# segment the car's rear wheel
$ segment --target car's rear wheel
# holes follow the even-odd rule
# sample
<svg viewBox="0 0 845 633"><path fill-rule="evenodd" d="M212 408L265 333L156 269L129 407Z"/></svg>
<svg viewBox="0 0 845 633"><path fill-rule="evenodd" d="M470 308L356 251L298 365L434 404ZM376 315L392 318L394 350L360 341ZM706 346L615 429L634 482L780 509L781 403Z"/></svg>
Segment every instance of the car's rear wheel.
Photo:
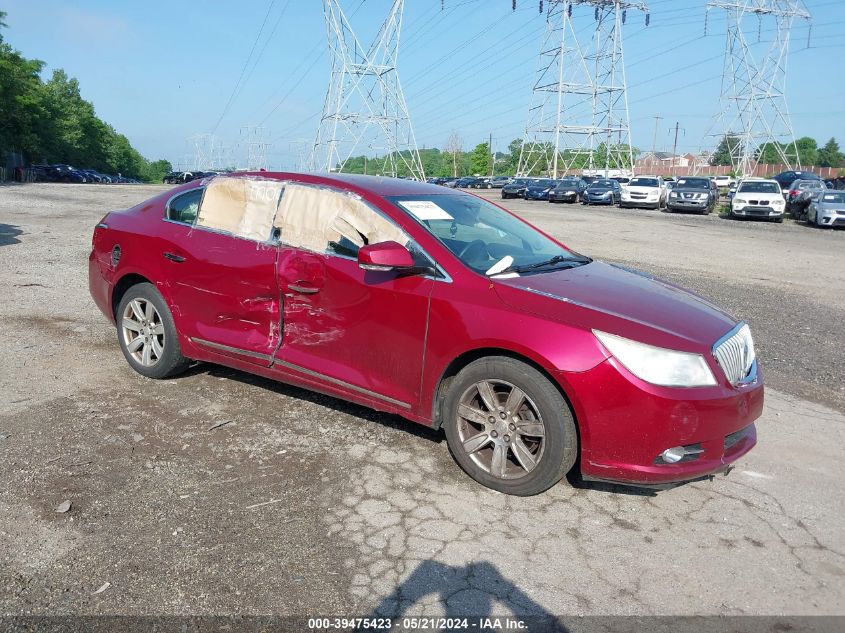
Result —
<svg viewBox="0 0 845 633"><path fill-rule="evenodd" d="M557 483L572 467L576 461L578 442L574 419L567 403L555 386L536 369L522 362L506 357L489 357L473 362L458 373L451 385L444 404L444 423L447 440L452 455L464 471L481 484L503 493L524 496L541 493Z"/></svg>
<svg viewBox="0 0 845 633"><path fill-rule="evenodd" d="M183 372L189 365L190 361L183 356L179 345L177 331L170 311L158 290L151 283L142 283L131 287L122 297L117 309L116 315L118 338L121 349L129 365L137 372L147 377L159 379L173 376Z"/></svg>

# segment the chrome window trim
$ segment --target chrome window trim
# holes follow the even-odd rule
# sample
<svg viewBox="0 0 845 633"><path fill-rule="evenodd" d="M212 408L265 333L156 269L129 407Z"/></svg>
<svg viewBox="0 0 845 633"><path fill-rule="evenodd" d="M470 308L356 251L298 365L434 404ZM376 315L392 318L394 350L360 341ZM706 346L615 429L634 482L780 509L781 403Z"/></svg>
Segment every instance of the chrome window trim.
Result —
<svg viewBox="0 0 845 633"><path fill-rule="evenodd" d="M172 223L187 226L196 227L196 220L191 224L170 219L169 216L169 208L172 201L177 198L195 191L201 189L202 193L198 207L198 211L201 206L203 197L204 197L206 187L205 183L201 185L172 195L165 203L163 220ZM199 212L196 216L199 217Z"/></svg>

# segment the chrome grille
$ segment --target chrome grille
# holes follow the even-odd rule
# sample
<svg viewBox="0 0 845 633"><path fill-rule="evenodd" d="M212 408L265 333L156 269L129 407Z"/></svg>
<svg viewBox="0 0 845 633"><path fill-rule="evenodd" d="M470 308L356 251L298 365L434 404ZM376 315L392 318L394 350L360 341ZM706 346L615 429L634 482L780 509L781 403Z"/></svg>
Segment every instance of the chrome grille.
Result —
<svg viewBox="0 0 845 633"><path fill-rule="evenodd" d="M716 343L713 349L714 356L731 384L736 386L747 380L752 372L756 360L756 356L752 337L748 325L741 323Z"/></svg>

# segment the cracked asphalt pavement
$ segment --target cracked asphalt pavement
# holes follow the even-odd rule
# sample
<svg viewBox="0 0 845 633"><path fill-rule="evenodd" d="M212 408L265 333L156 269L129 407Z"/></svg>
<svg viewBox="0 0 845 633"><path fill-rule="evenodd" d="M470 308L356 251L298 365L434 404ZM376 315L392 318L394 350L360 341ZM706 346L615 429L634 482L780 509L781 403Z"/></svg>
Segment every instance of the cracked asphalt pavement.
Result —
<svg viewBox="0 0 845 633"><path fill-rule="evenodd" d="M727 476L659 492L565 481L536 498L509 497L481 488L455 466L440 434L388 415L221 367L201 364L173 381L149 381L131 371L120 353L114 332L87 296L87 258L93 226L108 210L129 206L163 189L151 186L27 185L0 187L0 352L0 615L69 614L489 615L845 614L845 413L843 342L845 315L845 232L825 232L796 224L773 225L639 211L516 201L508 206L580 252L647 270L690 287L751 322L770 388L758 430L759 445ZM69 512L55 512L63 500L72 502Z"/></svg>

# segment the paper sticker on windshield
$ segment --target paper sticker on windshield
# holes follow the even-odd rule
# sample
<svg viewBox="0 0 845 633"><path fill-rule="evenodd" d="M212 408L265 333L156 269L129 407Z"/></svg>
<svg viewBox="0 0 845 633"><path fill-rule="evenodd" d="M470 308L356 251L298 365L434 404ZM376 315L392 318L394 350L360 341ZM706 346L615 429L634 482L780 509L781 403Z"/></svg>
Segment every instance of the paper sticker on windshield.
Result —
<svg viewBox="0 0 845 633"><path fill-rule="evenodd" d="M420 220L453 220L453 217L446 211L433 202L429 201L399 201L398 204L404 208Z"/></svg>

